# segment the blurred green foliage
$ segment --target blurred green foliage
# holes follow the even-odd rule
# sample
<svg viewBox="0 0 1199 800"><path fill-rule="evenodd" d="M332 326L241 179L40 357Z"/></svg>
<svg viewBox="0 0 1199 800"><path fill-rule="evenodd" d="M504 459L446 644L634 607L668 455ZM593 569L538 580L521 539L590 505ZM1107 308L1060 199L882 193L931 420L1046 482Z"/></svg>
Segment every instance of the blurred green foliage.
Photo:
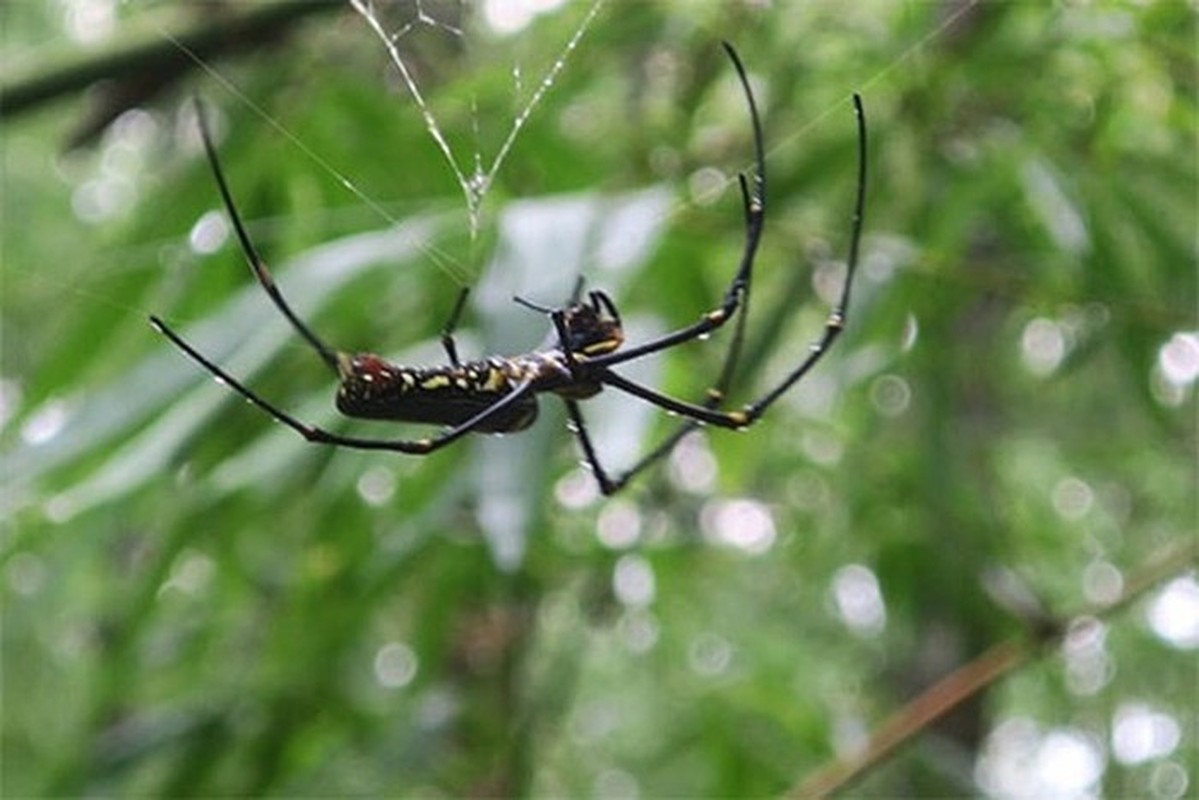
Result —
<svg viewBox="0 0 1199 800"><path fill-rule="evenodd" d="M2 292L3 612L3 792L6 796L459 795L745 796L778 793L863 742L867 732L919 690L998 641L1112 599L1141 563L1195 535L1196 19L1191 3L687 3L604 4L525 125L484 204L481 234L472 241L460 189L368 26L349 10L307 24L282 43L207 63L79 151L58 150L99 93L91 90L4 124ZM437 334L462 284L476 287L460 345L467 354L529 350L545 335L545 322L507 299L559 302L579 272L616 295L635 338L687 324L716 303L737 264L743 225L733 174L750 166L749 120L718 40L738 46L759 93L769 152L770 203L735 402L751 398L797 361L820 330L843 273L856 166L850 91L865 95L872 156L863 263L847 333L814 373L747 434L706 433L612 501L596 500L555 401L525 435L468 441L427 459L311 447L208 380L145 325L147 313L162 314L248 383L304 418L335 426L328 376L251 282L232 241L203 252L218 201L186 102L197 91L216 109L222 160L253 235L296 307L334 344L438 361ZM1100 625L1073 629L1064 645L934 728L858 787L882 795L1180 796L1196 787L1195 634L1163 636L1164 594ZM426 2L423 11L463 34L420 23L397 40L449 144L467 170L490 159L591 6L572 2L505 36L487 28L481 6ZM610 392L585 407L607 458L626 465L678 422ZM680 397L700 397L727 347L727 332L649 363L645 379ZM7 60L73 47L55 4L7 6ZM120 5L112 30L173 30L221 7ZM1140 759L1118 726L1134 709L1154 709L1167 745ZM1043 759L1066 741L1076 769L1004 771L1013 758ZM1174 607L1194 612L1194 577L1172 585ZM418 15L406 5L386 20L392 32ZM346 423L343 429L397 436L396 428Z"/></svg>

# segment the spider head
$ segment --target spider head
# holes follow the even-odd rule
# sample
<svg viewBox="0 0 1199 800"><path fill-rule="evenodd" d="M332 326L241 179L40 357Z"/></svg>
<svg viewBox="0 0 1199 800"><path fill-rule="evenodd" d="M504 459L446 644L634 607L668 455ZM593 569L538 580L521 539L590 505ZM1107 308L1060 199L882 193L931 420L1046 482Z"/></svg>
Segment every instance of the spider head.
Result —
<svg viewBox="0 0 1199 800"><path fill-rule="evenodd" d="M586 301L573 303L563 311L567 342L572 352L586 356L604 355L618 349L624 342L623 330L619 314L612 300L603 291L590 291Z"/></svg>

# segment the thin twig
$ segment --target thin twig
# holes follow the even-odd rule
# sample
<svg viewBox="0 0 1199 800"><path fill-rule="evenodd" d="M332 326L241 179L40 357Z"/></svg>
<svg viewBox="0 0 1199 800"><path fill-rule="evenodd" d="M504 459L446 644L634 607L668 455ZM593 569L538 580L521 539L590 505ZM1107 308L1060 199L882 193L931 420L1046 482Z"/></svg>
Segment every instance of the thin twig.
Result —
<svg viewBox="0 0 1199 800"><path fill-rule="evenodd" d="M846 789L934 723L972 697L988 688L1010 673L1051 650L1047 645L1059 643L1069 625L1055 627L1058 632L1049 639L1038 641L1026 635L1011 638L995 645L973 660L959 668L919 695L881 724L872 735L865 750L859 754L835 762L810 775L790 790L786 796L794 798L823 798ZM1103 618L1116 615L1167 579L1193 567L1199 555L1199 542L1191 540L1153 556L1132 578L1119 598L1111 604L1089 607L1074 615Z"/></svg>

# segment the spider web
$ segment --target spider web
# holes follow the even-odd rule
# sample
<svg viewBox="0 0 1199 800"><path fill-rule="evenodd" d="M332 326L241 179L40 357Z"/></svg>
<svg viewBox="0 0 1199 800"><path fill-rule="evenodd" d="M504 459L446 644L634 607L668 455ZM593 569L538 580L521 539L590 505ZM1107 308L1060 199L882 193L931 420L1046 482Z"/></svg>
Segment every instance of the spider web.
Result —
<svg viewBox="0 0 1199 800"><path fill-rule="evenodd" d="M517 61L512 71L512 92L518 102L502 141L486 164L477 142L472 153L450 145L412 70L412 37L433 34L469 42L475 35L445 10L482 11L484 0L348 0L385 49L460 186L469 211L472 236L479 230L481 206L523 127L571 61L572 55L593 25L606 0L588 0L590 4L567 9L582 16L555 51L556 55L547 68L526 71L541 78L534 84L527 80ZM2 455L26 466L21 475L31 486L33 478L121 437L133 423L147 418L164 404L164 395L149 396L143 407L128 403L128 385L160 385L171 369L154 356L138 363L110 385L117 400L108 405L94 401L98 389L89 386L87 403L79 396L52 397L29 413L18 412L27 429L40 432L36 440L23 434L17 450L7 449ZM247 96L215 66L194 53L155 22L154 29L197 62L199 67L277 130L310 159L385 220L398 225L398 221L348 177ZM111 274L113 268L96 269L90 261L88 274L65 282L39 268L35 281L53 283L57 304L65 297L81 298L87 303L126 307L141 327L143 314L158 310L90 285L97 275ZM978 4L979 0L964 3L859 86L864 89L889 81L901 67L948 31L958 18ZM102 471L109 499L133 487L167 461L138 455L132 462L151 467L134 475L106 460ZM389 247L415 245L451 278L462 282L452 257L440 253L432 237L419 237L411 241L402 238ZM777 132L769 152L791 145L844 104L835 103L803 125ZM69 443L71 447L34 466L30 452L52 440ZM175 435L182 436L202 415L192 410L184 423L175 423ZM295 297L321 296L329 291L327 286L304 293L302 283ZM169 438L158 435L156 452L166 453ZM73 402L90 410L91 415L70 413ZM122 265L139 262L126 251L119 260ZM563 10L558 6L550 7L541 0L545 14ZM494 0L507 6L519 0ZM18 391L0 386L0 394ZM0 395L0 411L7 399ZM667 217L671 211L656 212Z"/></svg>
<svg viewBox="0 0 1199 800"><path fill-rule="evenodd" d="M593 0L579 22L529 96L513 117L505 137L487 164L478 143L478 121L475 117L476 146L471 157L463 160L444 133L403 52L403 40L419 31L431 29L459 39L467 38L461 27L437 18L420 0L405 5L402 13L391 0L350 0L351 5L382 44L409 95L419 110L427 130L448 164L463 194L468 214L471 240L476 241L480 229L482 206L498 173L522 129L559 76L606 1ZM512 72L517 95L522 91L522 71L517 65Z"/></svg>

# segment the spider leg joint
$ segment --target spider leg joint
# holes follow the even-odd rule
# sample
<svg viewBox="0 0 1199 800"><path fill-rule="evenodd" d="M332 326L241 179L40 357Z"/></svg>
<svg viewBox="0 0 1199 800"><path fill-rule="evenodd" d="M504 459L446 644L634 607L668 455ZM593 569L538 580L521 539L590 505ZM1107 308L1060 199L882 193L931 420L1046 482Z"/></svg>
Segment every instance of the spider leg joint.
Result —
<svg viewBox="0 0 1199 800"><path fill-rule="evenodd" d="M739 411L729 412L728 417L733 423L736 428L741 429L748 427L752 421L746 410Z"/></svg>

